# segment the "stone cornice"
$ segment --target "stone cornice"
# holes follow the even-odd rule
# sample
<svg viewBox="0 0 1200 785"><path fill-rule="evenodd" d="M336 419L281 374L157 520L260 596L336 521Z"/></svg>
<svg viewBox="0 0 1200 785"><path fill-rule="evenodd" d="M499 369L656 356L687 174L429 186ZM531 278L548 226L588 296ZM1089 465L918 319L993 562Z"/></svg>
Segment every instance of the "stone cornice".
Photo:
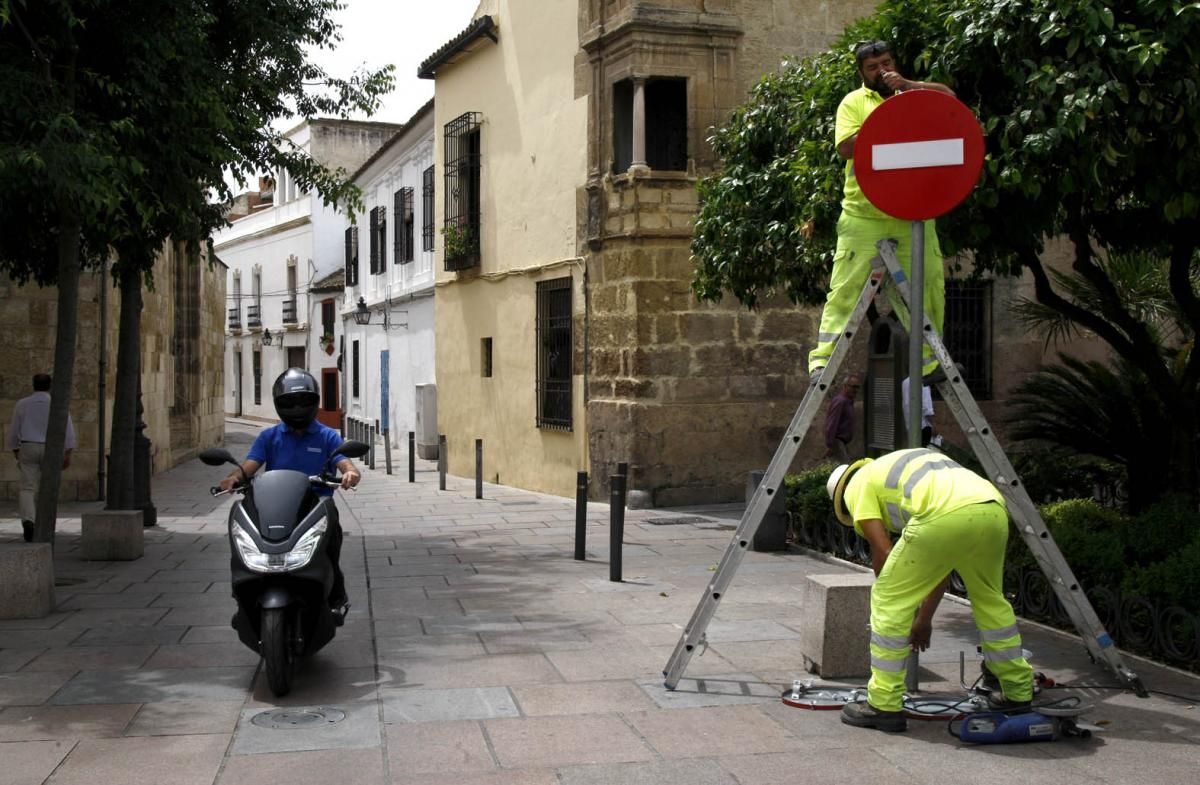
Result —
<svg viewBox="0 0 1200 785"><path fill-rule="evenodd" d="M676 35L714 35L724 37L740 37L744 32L740 17L734 14L684 11L635 5L626 12L610 20L604 26L596 25L581 35L580 47L589 53L603 45L610 45L616 40L637 33Z"/></svg>

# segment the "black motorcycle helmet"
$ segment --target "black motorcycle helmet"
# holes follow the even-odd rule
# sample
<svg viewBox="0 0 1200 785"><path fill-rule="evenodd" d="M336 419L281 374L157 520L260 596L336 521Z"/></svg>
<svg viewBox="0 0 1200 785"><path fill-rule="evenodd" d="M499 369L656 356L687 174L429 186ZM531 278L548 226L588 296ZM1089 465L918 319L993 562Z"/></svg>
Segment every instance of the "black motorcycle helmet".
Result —
<svg viewBox="0 0 1200 785"><path fill-rule="evenodd" d="M320 402L320 395L316 379L308 372L299 368L289 368L277 378L273 385L272 392L276 411L282 422L292 429L304 430L315 420Z"/></svg>

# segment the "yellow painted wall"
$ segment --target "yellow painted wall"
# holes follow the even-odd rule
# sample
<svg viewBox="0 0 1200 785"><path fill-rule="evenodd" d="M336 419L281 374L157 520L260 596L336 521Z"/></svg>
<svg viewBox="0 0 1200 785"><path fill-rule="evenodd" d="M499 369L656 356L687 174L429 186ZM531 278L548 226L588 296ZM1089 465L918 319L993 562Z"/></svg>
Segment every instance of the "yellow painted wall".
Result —
<svg viewBox="0 0 1200 785"><path fill-rule="evenodd" d="M567 496L573 492L576 471L587 468L581 354L583 301L582 268L578 256L576 190L585 180L587 99L575 97L574 61L578 47L576 4L484 1L477 14L490 14L498 25L497 45L484 38L437 73L435 92L435 162L437 175L436 226L442 226L444 197L442 128L467 110L481 113L481 266L458 274L444 272L442 237L436 239L437 284L435 306L439 431L448 437L450 473L467 476L474 474L474 439L484 439L484 479ZM536 349L535 344L536 280L573 276L575 360L573 432L539 430L535 424ZM493 378L481 378L481 341L493 337Z"/></svg>

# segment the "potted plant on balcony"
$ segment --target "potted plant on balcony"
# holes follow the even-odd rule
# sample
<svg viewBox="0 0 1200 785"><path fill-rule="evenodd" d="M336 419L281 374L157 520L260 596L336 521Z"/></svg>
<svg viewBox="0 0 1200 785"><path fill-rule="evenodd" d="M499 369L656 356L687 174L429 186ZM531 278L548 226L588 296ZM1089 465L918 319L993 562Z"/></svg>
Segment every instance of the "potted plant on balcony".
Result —
<svg viewBox="0 0 1200 785"><path fill-rule="evenodd" d="M477 252L476 240L470 227L464 224L451 224L441 229L444 240L444 254L447 265L457 266L473 258Z"/></svg>
<svg viewBox="0 0 1200 785"><path fill-rule="evenodd" d="M334 343L335 339L333 334L329 332L325 332L319 339L321 346L328 355L332 355L334 351Z"/></svg>

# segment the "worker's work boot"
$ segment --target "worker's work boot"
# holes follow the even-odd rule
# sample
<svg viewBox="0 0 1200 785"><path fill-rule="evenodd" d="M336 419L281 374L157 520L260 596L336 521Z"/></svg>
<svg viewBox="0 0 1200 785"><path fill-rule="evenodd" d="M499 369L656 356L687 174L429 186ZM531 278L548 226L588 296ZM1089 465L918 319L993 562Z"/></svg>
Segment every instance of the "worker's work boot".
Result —
<svg viewBox="0 0 1200 785"><path fill-rule="evenodd" d="M841 714L841 721L845 724L857 727L872 728L891 733L902 732L907 729L907 720L902 711L884 711L877 709L866 702L847 703L843 708Z"/></svg>

